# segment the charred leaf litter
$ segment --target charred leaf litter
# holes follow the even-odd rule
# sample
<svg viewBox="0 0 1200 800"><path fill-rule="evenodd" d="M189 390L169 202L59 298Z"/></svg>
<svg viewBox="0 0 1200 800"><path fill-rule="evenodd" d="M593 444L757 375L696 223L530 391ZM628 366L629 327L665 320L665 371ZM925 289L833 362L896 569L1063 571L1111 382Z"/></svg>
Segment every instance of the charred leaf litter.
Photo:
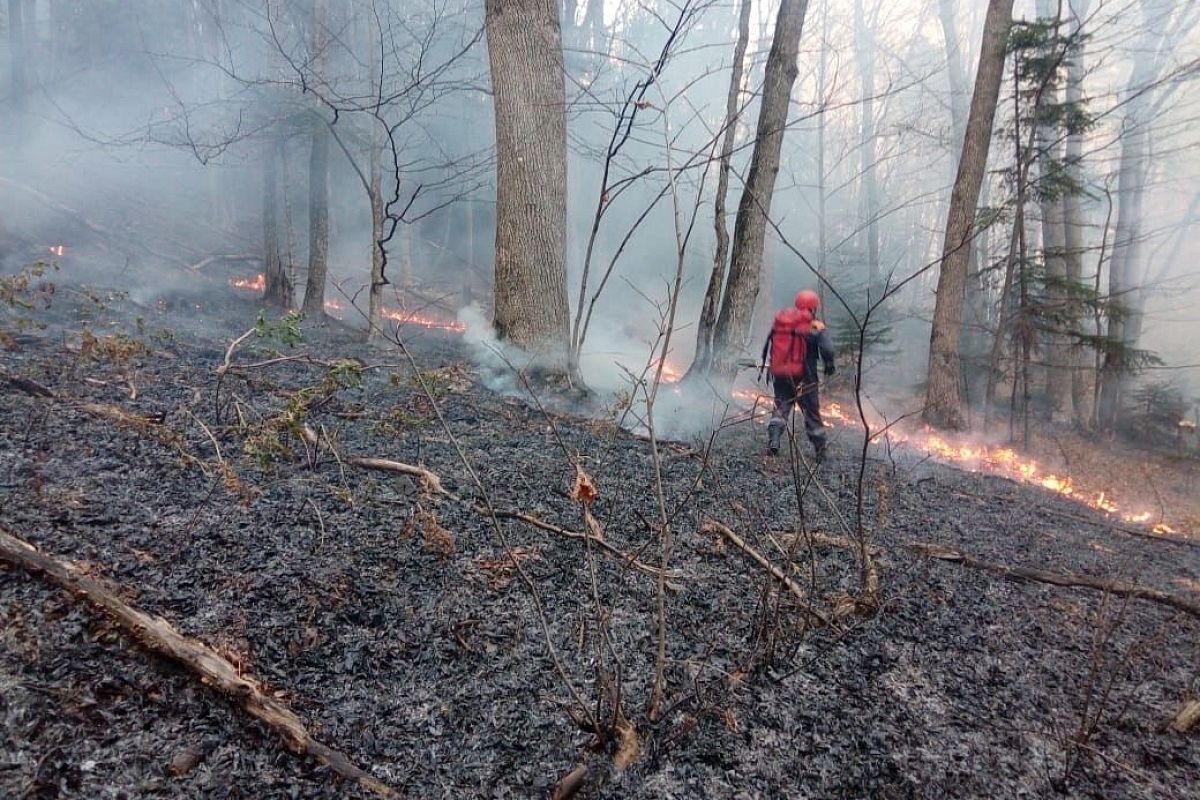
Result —
<svg viewBox="0 0 1200 800"><path fill-rule="evenodd" d="M1200 779L1199 740L1166 729L1180 705L1200 689L1199 620L1164 605L1080 589L1017 582L913 552L913 540L960 549L980 560L1133 582L1198 599L1200 549L1131 536L1061 497L998 479L927 464L917 473L871 461L866 506L879 574L880 608L846 616L836 628L811 624L779 584L705 522L723 522L779 565L777 545L799 522L789 461L763 457L761 429L742 424L724 432L709 456L688 443L661 443L664 490L674 521L679 590L668 594L667 689L661 719L647 720L655 651L656 579L597 554L596 586L639 750L624 771L569 716L570 697L551 660L534 602L486 517L471 507L482 499L401 354L385 347L367 347L341 329L310 330L293 349L253 336L232 358L236 367L303 352L326 364L290 361L225 374L218 399L216 376L228 346L258 311L242 299L188 320L187 301L142 308L124 298L62 293L0 357L5 370L53 390L53 400L0 385L0 521L12 533L118 587L123 599L209 644L291 706L313 733L406 797L548 797L574 765L590 765L578 798L1032 797L1195 798ZM181 668L140 648L97 611L20 569L0 566L0 797L366 797L368 791L285 749L277 735ZM482 387L457 336L414 330L405 337L446 420L499 511L517 511L575 532L587 529L571 491L577 473L562 448L576 454L600 493L592 507L608 544L651 565L658 561L653 463L648 443L602 420L550 410ZM588 703L597 697L596 610L585 542L504 518L502 528L537 591L556 653ZM792 577L821 605L856 591L855 553L837 547L801 548ZM853 441L836 439L820 477L831 504L852 519L857 473ZM384 457L430 468L457 499L430 497L413 476L353 468L347 455ZM809 529L840 536L829 502L810 487L803 505ZM145 429L81 411L82 402L114 405L162 427ZM341 359L362 359L361 381L330 378ZM337 447L307 448L287 414ZM100 344L81 345L84 323ZM231 470L219 471L214 438Z"/></svg>

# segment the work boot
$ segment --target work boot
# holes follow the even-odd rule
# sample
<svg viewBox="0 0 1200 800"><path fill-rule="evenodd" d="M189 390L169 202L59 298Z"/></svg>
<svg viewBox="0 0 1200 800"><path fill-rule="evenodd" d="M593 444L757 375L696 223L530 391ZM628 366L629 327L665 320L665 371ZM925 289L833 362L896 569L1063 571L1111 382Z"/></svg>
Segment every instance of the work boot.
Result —
<svg viewBox="0 0 1200 800"><path fill-rule="evenodd" d="M782 420L772 419L768 426L768 448L770 455L775 456L779 454L782 433L785 426Z"/></svg>

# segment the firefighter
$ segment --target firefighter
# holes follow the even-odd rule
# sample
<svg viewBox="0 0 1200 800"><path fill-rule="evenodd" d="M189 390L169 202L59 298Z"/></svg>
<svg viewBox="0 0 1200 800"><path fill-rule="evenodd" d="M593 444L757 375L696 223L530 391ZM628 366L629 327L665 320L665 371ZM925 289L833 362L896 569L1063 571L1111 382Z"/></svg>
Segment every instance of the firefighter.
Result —
<svg viewBox="0 0 1200 800"><path fill-rule="evenodd" d="M763 350L763 364L769 364L774 390L774 409L768 427L768 448L771 455L778 455L782 435L794 405L800 406L808 439L813 444L818 464L825 459L827 441L825 427L820 413L818 360L822 361L826 377L835 374L834 351L831 339L824 323L815 318L821 301L816 292L806 288L796 295L793 308L778 312Z"/></svg>

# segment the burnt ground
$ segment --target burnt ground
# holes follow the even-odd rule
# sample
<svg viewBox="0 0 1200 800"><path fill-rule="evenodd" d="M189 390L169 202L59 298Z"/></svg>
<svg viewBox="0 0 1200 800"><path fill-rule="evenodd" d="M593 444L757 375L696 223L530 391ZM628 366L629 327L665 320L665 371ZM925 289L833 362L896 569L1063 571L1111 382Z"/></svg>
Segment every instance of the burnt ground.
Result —
<svg viewBox="0 0 1200 800"><path fill-rule="evenodd" d="M119 297L79 299L60 291L42 329L20 336L0 356L4 368L55 390L51 400L0 385L0 520L5 528L119 586L127 599L218 648L285 698L318 736L411 797L546 797L560 776L585 759L592 767L581 797L1023 797L1186 798L1200 785L1200 740L1164 730L1182 701L1200 690L1200 621L1163 606L1084 590L1004 581L988 573L925 558L904 545L934 541L995 562L1132 580L1200 600L1200 548L1132 536L1070 500L1007 481L933 465L869 461L864 511L879 555L881 607L847 617L837 629L815 626L745 558L702 525L720 519L781 564L773 543L801 524L790 461L762 456L761 429L746 423L725 429L708 454L696 442L661 445L663 485L677 537L671 565L683 572L680 591L668 595L668 686L663 717L647 720L655 640L655 582L608 558L595 559L595 581L611 644L601 649L588 552L582 543L508 519L501 526L536 588L546 627L490 523L465 502L427 497L408 476L354 469L324 449L310 456L289 422L325 430L341 452L425 464L467 501L481 497L403 357L335 330L314 331L292 349L253 336L234 361L248 365L284 353L359 359L372 366L361 375L295 360L227 375L217 397L215 372L240 325L182 320L177 307L142 309ZM365 793L284 750L276 736L180 669L139 649L100 615L23 571L0 566L0 797L354 797ZM593 509L611 545L656 560L654 467L648 444L602 419L551 412L483 388L453 335L405 332L448 426L498 509L517 509L574 530L585 526L570 495L576 454L600 490ZM571 698L548 653L547 633L572 683L589 702L596 699L598 653L621 662L620 687L641 745L637 759L620 774L567 714ZM802 485L803 521L810 529L836 535L855 509L856 448L848 433L837 439L816 487ZM798 557L795 576L821 608L856 588L854 558L842 549L822 547ZM107 403L162 424L117 423L81 409L82 402ZM225 318L254 319L252 305L230 304ZM188 749L200 756L194 769L169 768ZM208 427L233 473L222 473ZM89 346L79 336L85 326L99 338Z"/></svg>

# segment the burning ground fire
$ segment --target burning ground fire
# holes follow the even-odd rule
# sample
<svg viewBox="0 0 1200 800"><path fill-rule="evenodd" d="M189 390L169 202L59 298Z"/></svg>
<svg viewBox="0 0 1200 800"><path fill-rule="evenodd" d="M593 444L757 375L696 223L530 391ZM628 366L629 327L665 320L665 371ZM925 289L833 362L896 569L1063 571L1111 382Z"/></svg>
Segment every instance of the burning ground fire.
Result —
<svg viewBox="0 0 1200 800"><path fill-rule="evenodd" d="M1106 491L1089 491L1076 486L1072 477L1045 472L1035 459L1024 456L1011 448L955 442L927 427L903 430L895 426L873 433L874 441L885 438L894 444L901 444L934 459L971 471L981 471L1045 489L1104 512L1125 522L1145 525L1155 516L1149 511L1135 512L1123 510ZM383 317L398 323L461 333L466 326L456 321L447 321L390 308L383 311ZM861 426L857 415L849 412L836 402L828 402L822 408L827 424L837 427L855 428ZM735 401L752 408L770 407L772 397L754 388L742 388L733 391ZM265 288L265 275L259 274L252 278L232 279L229 284L234 288L262 292ZM662 365L662 381L673 385L682 379L684 372L669 362ZM1155 533L1176 533L1175 529L1162 521L1151 526ZM328 311L337 312L344 308L339 300L328 300L325 305Z"/></svg>
<svg viewBox="0 0 1200 800"><path fill-rule="evenodd" d="M461 322L445 320L392 308L385 308L382 313L385 318L398 323L432 329L461 333L467 329ZM263 292L266 287L265 274L259 273L253 278L236 278L229 281L230 287L250 291ZM325 310L335 315L345 309L343 303L336 299L325 300Z"/></svg>
<svg viewBox="0 0 1200 800"><path fill-rule="evenodd" d="M894 427L872 437L877 439L886 436L891 442L902 444L939 461L951 464L970 471L980 471L1009 478L1022 483L1040 487L1114 516L1125 522L1145 525L1155 516L1149 511L1135 512L1123 510L1106 491L1087 491L1076 486L1072 477L1045 472L1036 460L1023 455L1011 448L967 443L957 443L923 425L917 430L900 430ZM835 402L826 405L822 411L827 421L837 426L859 427L858 415L852 415ZM1155 533L1177 533L1170 525L1159 521L1151 527Z"/></svg>
<svg viewBox="0 0 1200 800"><path fill-rule="evenodd" d="M882 423L873 422L872 440L879 441L886 437L892 444L900 444L936 460L967 470L1001 476L1029 485L1037 486L1106 513L1128 523L1148 525L1155 516L1149 511L1134 512L1122 509L1107 491L1092 491L1076 486L1072 477L1044 471L1037 461L1021 454L1012 448L955 442L926 426L915 429L886 428ZM857 413L836 402L826 402L821 409L827 424L835 427L856 428L861 426ZM759 409L770 408L774 398L756 388L743 388L732 391L735 401L746 407ZM663 371L664 382L674 382L682 374L668 364ZM1163 521L1151 526L1154 533L1177 533L1175 529Z"/></svg>

